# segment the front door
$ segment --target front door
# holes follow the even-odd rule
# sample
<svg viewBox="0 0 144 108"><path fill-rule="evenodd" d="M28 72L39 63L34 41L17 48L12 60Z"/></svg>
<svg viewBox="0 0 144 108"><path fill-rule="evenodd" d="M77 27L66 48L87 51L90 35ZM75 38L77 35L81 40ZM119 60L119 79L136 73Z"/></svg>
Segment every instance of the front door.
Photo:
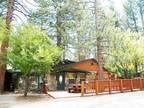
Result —
<svg viewBox="0 0 144 108"><path fill-rule="evenodd" d="M57 74L57 90L65 90L65 72L60 72L58 73Z"/></svg>

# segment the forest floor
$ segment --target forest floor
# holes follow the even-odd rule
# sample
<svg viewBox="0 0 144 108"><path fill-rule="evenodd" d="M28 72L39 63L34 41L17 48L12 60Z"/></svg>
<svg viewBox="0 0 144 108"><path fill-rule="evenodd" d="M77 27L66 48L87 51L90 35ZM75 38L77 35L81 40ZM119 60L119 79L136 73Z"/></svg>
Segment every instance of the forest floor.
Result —
<svg viewBox="0 0 144 108"><path fill-rule="evenodd" d="M66 97L53 99L47 96L39 96L38 94L37 99L35 96L31 96L27 98L21 97L22 96L8 95L4 95L0 96L0 108L144 108L144 91L137 91L135 92L119 93L115 94L107 95L89 96L79 97L64 98ZM39 98L40 97L42 98Z"/></svg>

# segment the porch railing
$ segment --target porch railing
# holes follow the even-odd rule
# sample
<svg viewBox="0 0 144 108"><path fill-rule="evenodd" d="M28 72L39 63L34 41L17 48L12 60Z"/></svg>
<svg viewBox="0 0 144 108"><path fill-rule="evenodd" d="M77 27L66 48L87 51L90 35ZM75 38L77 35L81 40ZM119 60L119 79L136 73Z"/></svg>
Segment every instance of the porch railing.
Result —
<svg viewBox="0 0 144 108"><path fill-rule="evenodd" d="M82 96L86 95L84 94L95 93L96 95L106 93L112 94L111 93L121 92L122 93L127 91L131 91L131 92L135 90L143 90L144 88L144 79L140 78L141 79L126 79L110 80L99 80L87 81L83 81L81 85L81 96Z"/></svg>

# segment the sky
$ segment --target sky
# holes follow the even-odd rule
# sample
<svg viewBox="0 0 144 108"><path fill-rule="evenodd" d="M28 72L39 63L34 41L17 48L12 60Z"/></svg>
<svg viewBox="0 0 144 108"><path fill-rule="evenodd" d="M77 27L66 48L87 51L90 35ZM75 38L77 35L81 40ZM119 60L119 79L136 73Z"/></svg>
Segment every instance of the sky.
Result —
<svg viewBox="0 0 144 108"><path fill-rule="evenodd" d="M124 4L126 0L113 0L114 4L115 7L117 11L122 12L123 12L123 4Z"/></svg>
<svg viewBox="0 0 144 108"><path fill-rule="evenodd" d="M99 0L102 1L103 5L107 5L111 3L109 2L111 1L112 5L115 7L116 11L121 13L122 11L123 13L123 4L124 4L126 0L103 0Z"/></svg>

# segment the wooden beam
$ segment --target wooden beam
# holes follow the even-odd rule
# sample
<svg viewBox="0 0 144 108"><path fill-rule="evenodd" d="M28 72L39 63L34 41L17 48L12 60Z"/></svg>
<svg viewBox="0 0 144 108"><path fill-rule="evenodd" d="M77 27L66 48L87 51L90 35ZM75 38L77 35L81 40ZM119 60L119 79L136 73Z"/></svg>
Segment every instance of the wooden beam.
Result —
<svg viewBox="0 0 144 108"><path fill-rule="evenodd" d="M139 79L140 85L140 90L142 90L142 79L141 78Z"/></svg>
<svg viewBox="0 0 144 108"><path fill-rule="evenodd" d="M130 79L131 89L131 93L133 90L133 81L134 80Z"/></svg>
<svg viewBox="0 0 144 108"><path fill-rule="evenodd" d="M109 94L111 94L111 80L109 80Z"/></svg>
<svg viewBox="0 0 144 108"><path fill-rule="evenodd" d="M82 81L81 88L81 96L84 96L85 90L84 91L85 87L85 83L86 82Z"/></svg>
<svg viewBox="0 0 144 108"><path fill-rule="evenodd" d="M121 78L119 81L120 92L123 93L123 80Z"/></svg>
<svg viewBox="0 0 144 108"><path fill-rule="evenodd" d="M98 82L99 84L98 80L95 80L95 92L97 96L98 94L99 90L98 92L99 89L98 86L99 88L98 84L99 86Z"/></svg>

